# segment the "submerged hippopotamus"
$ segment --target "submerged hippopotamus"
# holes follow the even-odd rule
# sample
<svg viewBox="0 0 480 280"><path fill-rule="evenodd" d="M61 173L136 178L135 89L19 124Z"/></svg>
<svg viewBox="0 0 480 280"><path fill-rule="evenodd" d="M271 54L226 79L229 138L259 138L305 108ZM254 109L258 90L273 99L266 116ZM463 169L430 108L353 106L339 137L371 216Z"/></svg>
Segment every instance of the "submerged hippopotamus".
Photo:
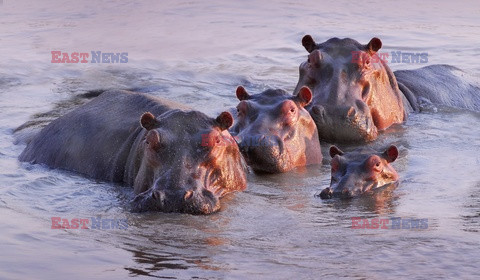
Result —
<svg viewBox="0 0 480 280"><path fill-rule="evenodd" d="M335 146L331 147L329 152L331 157L331 182L329 187L321 191L319 196L323 199L327 199L333 197L350 198L388 185L397 184L399 177L397 173L390 163L396 160L398 156L398 149L392 145L382 153L380 153L370 148L360 148L349 153L345 153Z"/></svg>
<svg viewBox="0 0 480 280"><path fill-rule="evenodd" d="M20 161L45 164L50 167L74 171L95 179L124 183L133 186L136 196L133 202L133 211L147 211L182 212L194 214L207 214L219 210L220 206L219 198L229 192L245 190L246 186L245 164L237 145L225 145L221 142L230 135L227 129L233 124L233 118L229 112L223 112L215 120L198 111L192 111L178 104L144 94L125 91L107 91L86 104L55 120L40 131L26 147L19 157ZM201 145L201 135L206 135L215 140L214 145Z"/></svg>
<svg viewBox="0 0 480 280"><path fill-rule="evenodd" d="M230 131L239 144L240 149L248 164L256 171L272 173L286 172L296 167L321 163L322 157L317 129L313 120L304 108L312 101L312 93L308 87L302 87L295 97L283 90L277 89L270 89L258 94L250 95L243 87L239 86L236 91L236 95L240 102L237 106L236 122Z"/></svg>
<svg viewBox="0 0 480 280"><path fill-rule="evenodd" d="M302 44L309 53L308 60L302 63L299 68L300 76L295 92L299 91L302 87L307 86L314 92L313 102L308 109L316 123L321 138L329 141L344 142L360 142L373 140L377 138L378 132L384 130L392 125L405 121L409 112L419 110L419 104L426 103L464 108L475 111L480 111L480 84L472 84L476 79L467 79L467 74L455 67L444 65L434 65L415 70L407 70L392 72L385 61L375 54L382 46L381 40L373 37L368 44L364 45L352 39L344 39L332 38L318 45L309 34L302 38Z"/></svg>

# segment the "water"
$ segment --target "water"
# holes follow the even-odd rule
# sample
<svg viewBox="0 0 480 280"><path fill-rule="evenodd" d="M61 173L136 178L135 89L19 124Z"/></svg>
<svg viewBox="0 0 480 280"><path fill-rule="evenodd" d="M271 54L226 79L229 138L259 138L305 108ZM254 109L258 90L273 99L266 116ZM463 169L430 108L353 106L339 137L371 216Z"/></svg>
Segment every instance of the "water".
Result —
<svg viewBox="0 0 480 280"><path fill-rule="evenodd" d="M429 52L429 64L443 63L453 65L473 73L479 74L480 5L475 1L444 3L439 1L405 2L304 1L297 3L286 1L197 1L65 1L0 1L0 120L0 279L68 279L123 278L138 276L168 279L279 278L413 279L450 278L475 279L479 277L480 221L480 114L444 108L411 116L407 122L390 130L371 145L378 148L394 143L400 148L400 158L393 164L401 176L400 186L373 196L350 201L323 201L313 195L330 183L328 163L277 175L248 175L248 191L225 197L221 212L208 216L154 213L134 214L126 210L132 189L90 180L72 173L19 163L17 157L25 146L14 144L13 130L36 115L53 110L58 114L70 108L67 101L89 90L113 88L137 89L187 104L212 116L237 104L234 94L237 85L244 85L252 94L270 87L292 91L298 79L298 66L307 56L300 42L303 35L311 33L318 43L332 37L351 37L366 44L375 35L383 40L383 51ZM67 52L128 52L128 64L50 64L52 49ZM51 216L71 219L97 217L128 220L128 230L51 230ZM428 219L428 229L351 229L351 217L378 218L394 217ZM391 64L392 69L413 69L419 65ZM330 144L321 143L325 152Z"/></svg>

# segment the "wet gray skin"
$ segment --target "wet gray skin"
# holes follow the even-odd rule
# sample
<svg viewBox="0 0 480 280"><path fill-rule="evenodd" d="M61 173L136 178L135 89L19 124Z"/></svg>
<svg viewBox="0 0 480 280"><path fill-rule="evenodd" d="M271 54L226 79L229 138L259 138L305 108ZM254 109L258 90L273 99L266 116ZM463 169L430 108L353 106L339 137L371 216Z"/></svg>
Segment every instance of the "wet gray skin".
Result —
<svg viewBox="0 0 480 280"><path fill-rule="evenodd" d="M74 171L95 179L124 183L133 187L136 197L131 204L134 211L148 211L181 212L195 214L208 214L219 210L221 197L230 192L244 190L246 186L245 164L237 145L222 143L231 136L227 129L233 124L233 118L230 113L224 112L214 119L196 111L192 111L178 104L144 94L121 91L108 91L88 103L53 121L37 134L18 158L22 161L45 164L50 167ZM213 140L211 145L202 145L202 135L206 135Z"/></svg>
<svg viewBox="0 0 480 280"><path fill-rule="evenodd" d="M347 198L351 198L362 194L388 185L397 184L399 177L394 168L390 165L398 156L398 149L392 145L383 152L380 153L370 148L361 148L349 153L345 153L335 146L330 147L331 165L331 180L330 187L323 189L319 195L323 199L328 199L334 197Z"/></svg>
<svg viewBox="0 0 480 280"><path fill-rule="evenodd" d="M311 104L307 108L315 121L321 138L333 142L364 142L376 139L379 132L386 129L394 124L401 123L407 118L409 112L421 109L422 102L464 108L480 112L480 89L478 79L469 78L467 74L457 68L446 65L434 65L415 70L401 71L392 72L387 64L388 60L381 60L378 52L382 46L381 40L373 37L368 44L364 45L352 39L347 38L343 39L332 38L318 45L309 34L302 39L302 44L309 53L307 61L303 62L299 68L300 76L295 92L299 91L303 86L308 86L312 91L314 96Z"/></svg>
<svg viewBox="0 0 480 280"><path fill-rule="evenodd" d="M254 171L272 173L286 172L296 167L321 163L322 157L317 129L313 120L305 108L312 100L312 92L306 87L299 90L298 94L294 96L282 90L269 89L259 94L250 95L242 86L237 88L236 94L240 102L237 106L237 111L235 123L230 132L234 135L248 164Z"/></svg>

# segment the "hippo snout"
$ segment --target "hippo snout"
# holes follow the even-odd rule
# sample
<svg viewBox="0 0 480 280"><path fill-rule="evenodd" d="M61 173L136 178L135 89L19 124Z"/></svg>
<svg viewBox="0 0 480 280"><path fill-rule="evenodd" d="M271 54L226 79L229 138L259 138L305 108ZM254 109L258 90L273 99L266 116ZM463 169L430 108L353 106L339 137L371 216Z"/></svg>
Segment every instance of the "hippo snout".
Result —
<svg viewBox="0 0 480 280"><path fill-rule="evenodd" d="M345 189L333 191L332 188L328 187L321 191L319 195L321 199L330 199L334 197L344 199L352 198L354 196L353 192L348 189Z"/></svg>
<svg viewBox="0 0 480 280"><path fill-rule="evenodd" d="M195 191L191 190L185 191L180 191L173 193L160 190L150 189L136 196L131 203L132 211L137 212L159 211L166 212L180 212L192 214L210 214L220 210L220 201L218 197L208 190L204 189L200 191Z"/></svg>
<svg viewBox="0 0 480 280"><path fill-rule="evenodd" d="M321 199L331 199L333 197L333 193L332 189L328 187L321 191L320 195L319 195Z"/></svg>
<svg viewBox="0 0 480 280"><path fill-rule="evenodd" d="M210 214L215 212L220 209L220 203L219 198L210 191L205 189L201 190L203 191L197 192L187 191L184 196L183 207L183 212L194 214Z"/></svg>
<svg viewBox="0 0 480 280"><path fill-rule="evenodd" d="M378 133L377 129L374 123L369 110L367 106L361 106L360 102L354 106L336 107L335 106L327 107L320 105L313 105L310 111L312 116L316 124L320 137L328 141L347 142L361 142L370 141L376 138Z"/></svg>
<svg viewBox="0 0 480 280"><path fill-rule="evenodd" d="M268 135L255 135L241 138L239 145L240 150L247 162L254 170L269 173L275 173L284 172L292 168L292 163L288 160L288 156L285 150L285 144L283 139L276 135Z"/></svg>

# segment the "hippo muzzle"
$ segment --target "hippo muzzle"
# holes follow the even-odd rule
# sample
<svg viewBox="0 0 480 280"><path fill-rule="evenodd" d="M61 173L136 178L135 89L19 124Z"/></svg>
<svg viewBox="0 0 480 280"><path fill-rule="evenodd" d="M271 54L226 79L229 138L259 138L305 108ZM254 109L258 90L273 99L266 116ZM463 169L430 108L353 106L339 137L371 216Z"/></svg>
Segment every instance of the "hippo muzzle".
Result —
<svg viewBox="0 0 480 280"><path fill-rule="evenodd" d="M367 105L361 105L361 108L349 107L325 107L321 105L315 105L310 108L310 113L316 124L319 134L325 140L337 142L367 142L376 139L378 134L377 128L374 123Z"/></svg>
<svg viewBox="0 0 480 280"><path fill-rule="evenodd" d="M248 165L250 165L255 171L269 173L278 173L285 172L293 168L292 163L284 148L285 143L280 137L273 135L258 135L245 138L238 137L237 142L242 153Z"/></svg>
<svg viewBox="0 0 480 280"><path fill-rule="evenodd" d="M168 212L179 212L193 214L210 214L220 210L220 201L218 196L206 189L200 189L196 191L191 190L174 192L165 190L154 189L152 188L136 196L132 203L132 211L137 212L155 211Z"/></svg>

